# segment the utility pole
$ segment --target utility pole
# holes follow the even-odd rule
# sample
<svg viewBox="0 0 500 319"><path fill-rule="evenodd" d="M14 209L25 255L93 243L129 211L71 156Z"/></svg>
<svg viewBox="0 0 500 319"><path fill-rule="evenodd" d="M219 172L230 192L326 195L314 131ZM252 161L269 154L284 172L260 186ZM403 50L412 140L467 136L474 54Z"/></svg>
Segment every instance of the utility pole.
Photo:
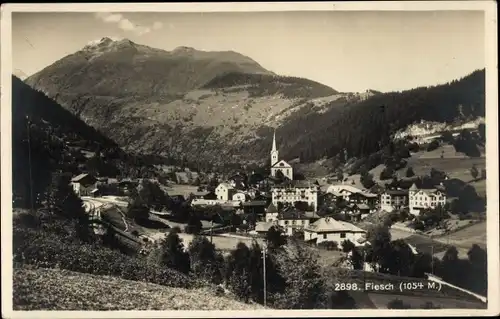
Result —
<svg viewBox="0 0 500 319"><path fill-rule="evenodd" d="M266 307L266 280L266 263L267 245L265 244L264 243L262 252L263 256L263 297L264 307Z"/></svg>
<svg viewBox="0 0 500 319"><path fill-rule="evenodd" d="M213 218L211 221L210 236L210 242L213 243Z"/></svg>
<svg viewBox="0 0 500 319"><path fill-rule="evenodd" d="M366 283L366 272L365 268L366 260L366 251L363 247L363 262L362 266L363 278L363 291L365 291Z"/></svg>
<svg viewBox="0 0 500 319"><path fill-rule="evenodd" d="M28 115L26 116L27 124L27 129L28 149L29 168L30 190L30 198L31 208L31 212L34 213L33 191L32 169L31 154L31 150L30 131L30 121Z"/></svg>
<svg viewBox="0 0 500 319"><path fill-rule="evenodd" d="M434 263L433 254L434 254L433 251L434 253L433 243L431 246L431 274L434 274Z"/></svg>

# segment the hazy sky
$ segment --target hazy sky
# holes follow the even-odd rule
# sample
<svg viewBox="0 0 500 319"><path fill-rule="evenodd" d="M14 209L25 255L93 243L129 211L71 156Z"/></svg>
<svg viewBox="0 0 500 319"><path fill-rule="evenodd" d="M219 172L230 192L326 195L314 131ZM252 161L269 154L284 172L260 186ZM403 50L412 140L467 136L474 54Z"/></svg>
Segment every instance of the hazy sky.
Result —
<svg viewBox="0 0 500 319"><path fill-rule="evenodd" d="M322 12L183 13L12 13L13 67L31 75L63 57L80 49L90 41L106 36L123 37L138 43L170 51L179 46L188 46L203 50L234 50L250 57L267 69L279 74L303 77L323 83L341 91L362 91L369 89L384 91L400 90L442 83L462 77L476 69L485 67L484 13L480 11L388 12Z"/></svg>

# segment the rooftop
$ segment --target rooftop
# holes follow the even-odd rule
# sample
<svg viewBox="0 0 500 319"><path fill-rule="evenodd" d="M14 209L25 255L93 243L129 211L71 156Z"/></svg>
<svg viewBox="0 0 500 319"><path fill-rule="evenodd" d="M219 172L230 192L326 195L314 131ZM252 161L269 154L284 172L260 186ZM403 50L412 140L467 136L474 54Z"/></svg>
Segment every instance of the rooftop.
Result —
<svg viewBox="0 0 500 319"><path fill-rule="evenodd" d="M272 188L313 188L317 189L319 188L318 185L317 185L312 182L301 180L289 180L291 181L286 181L278 185L276 185Z"/></svg>
<svg viewBox="0 0 500 319"><path fill-rule="evenodd" d="M345 222L336 220L332 218L327 217L325 218L321 218L305 229L308 230L320 233L329 232L360 232L365 233L365 231L352 224Z"/></svg>
<svg viewBox="0 0 500 319"><path fill-rule="evenodd" d="M87 173L82 173L84 174L80 174L76 176L71 179L72 182L78 182L84 178L88 176L91 176Z"/></svg>
<svg viewBox="0 0 500 319"><path fill-rule="evenodd" d="M407 196L408 194L408 192L404 190L392 189L388 189L390 190L386 190L384 193L391 195L398 196Z"/></svg>
<svg viewBox="0 0 500 319"><path fill-rule="evenodd" d="M246 202L243 203L243 206L265 206L267 203L267 201L263 201L255 200L254 201L250 201Z"/></svg>

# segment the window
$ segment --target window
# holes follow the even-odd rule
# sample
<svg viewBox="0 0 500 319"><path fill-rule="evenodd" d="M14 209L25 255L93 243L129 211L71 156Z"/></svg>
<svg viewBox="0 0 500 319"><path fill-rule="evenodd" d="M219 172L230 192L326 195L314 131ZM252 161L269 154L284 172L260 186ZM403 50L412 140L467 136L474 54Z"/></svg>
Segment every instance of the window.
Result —
<svg viewBox="0 0 500 319"><path fill-rule="evenodd" d="M284 223L286 225L288 225L288 220L285 220Z"/></svg>
<svg viewBox="0 0 500 319"><path fill-rule="evenodd" d="M323 234L323 239L327 239L327 234Z"/></svg>
<svg viewBox="0 0 500 319"><path fill-rule="evenodd" d="M346 233L340 233L340 238L346 238Z"/></svg>
<svg viewBox="0 0 500 319"><path fill-rule="evenodd" d="M292 220L292 225L295 225L296 223L296 221L294 220Z"/></svg>

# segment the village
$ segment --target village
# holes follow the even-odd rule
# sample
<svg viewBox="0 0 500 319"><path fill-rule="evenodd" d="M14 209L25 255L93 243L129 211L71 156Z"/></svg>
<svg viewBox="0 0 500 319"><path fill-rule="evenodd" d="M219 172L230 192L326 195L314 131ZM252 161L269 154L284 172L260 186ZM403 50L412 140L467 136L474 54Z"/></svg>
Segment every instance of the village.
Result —
<svg viewBox="0 0 500 319"><path fill-rule="evenodd" d="M270 155L271 160L270 175L261 179L251 178L238 173L228 176L216 185L194 185L198 173L187 170L174 173L177 179L167 186L160 186L172 204L158 209L149 209L149 225L138 226L127 214L131 193L141 187L142 180L119 180L83 173L72 178L71 184L76 194L81 197L89 214L112 224L127 240L148 246L163 238L168 230L178 226L182 230L179 235L187 245L193 239L193 232L186 229L193 211L198 213L201 228L195 233L209 235L218 249L228 251L235 248L238 242L262 241L271 228L278 227L284 234L298 238L306 244L323 249L323 255L338 257L345 243L350 242L357 247L369 244L366 238L366 228L368 217L383 213L406 211L409 216L418 216L422 210L433 209L444 206L447 201L446 194L439 185L432 189L419 189L414 185L407 190L399 189L386 189L378 194L362 189L341 181L330 183L320 180L294 180L294 166L279 158L275 132ZM400 223L393 225L393 236L404 231L409 235L417 232ZM416 255L417 250L410 244ZM330 263L333 258L326 258Z"/></svg>

